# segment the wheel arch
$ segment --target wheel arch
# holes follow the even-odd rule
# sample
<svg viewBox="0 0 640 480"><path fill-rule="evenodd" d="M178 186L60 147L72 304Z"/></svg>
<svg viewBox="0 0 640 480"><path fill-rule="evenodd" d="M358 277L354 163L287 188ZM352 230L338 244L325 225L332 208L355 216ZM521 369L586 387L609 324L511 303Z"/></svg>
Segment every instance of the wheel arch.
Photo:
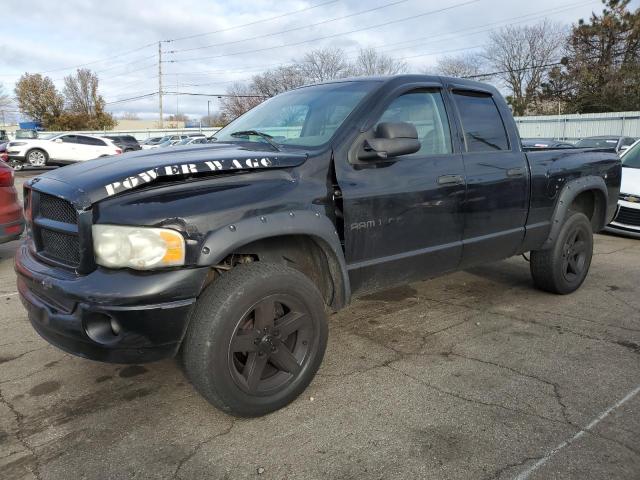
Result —
<svg viewBox="0 0 640 480"><path fill-rule="evenodd" d="M323 295L326 304L336 311L348 305L351 295L349 279L341 244L333 223L325 216L317 212L305 211L287 211L246 218L209 233L204 240L198 259L198 265L215 267L231 256L238 254L247 255L255 255L259 260L287 264L307 275L316 285Z"/></svg>
<svg viewBox="0 0 640 480"><path fill-rule="evenodd" d="M24 156L25 162L29 163L28 162L28 157L30 153L36 150L43 152L45 156L45 163L50 160L50 156L48 152L41 146L35 146L28 148L25 152Z"/></svg>
<svg viewBox="0 0 640 480"><path fill-rule="evenodd" d="M557 237L569 211L574 210L584 213L590 219L592 226L593 232L601 230L605 227L608 199L608 192L606 184L603 178L598 176L587 176L567 182L558 197L553 215L551 221L551 229L542 249L549 248L553 243Z"/></svg>

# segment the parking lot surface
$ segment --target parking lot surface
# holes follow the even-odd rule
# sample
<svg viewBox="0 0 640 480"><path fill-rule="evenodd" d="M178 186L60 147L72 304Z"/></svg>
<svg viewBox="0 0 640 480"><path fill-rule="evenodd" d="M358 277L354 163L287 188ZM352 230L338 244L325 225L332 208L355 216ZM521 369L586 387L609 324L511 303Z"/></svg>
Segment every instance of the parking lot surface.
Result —
<svg viewBox="0 0 640 480"><path fill-rule="evenodd" d="M32 330L16 292L13 256L17 241L0 246L0 479L221 479L252 478L279 479L352 478L393 479L640 479L640 240L597 234L591 272L581 290L570 296L553 296L533 289L527 262L522 257L363 297L330 319L330 341L324 363L312 385L297 401L279 412L257 419L233 419L210 406L193 390L174 360L144 365L119 366L93 362L68 355L47 344Z"/></svg>

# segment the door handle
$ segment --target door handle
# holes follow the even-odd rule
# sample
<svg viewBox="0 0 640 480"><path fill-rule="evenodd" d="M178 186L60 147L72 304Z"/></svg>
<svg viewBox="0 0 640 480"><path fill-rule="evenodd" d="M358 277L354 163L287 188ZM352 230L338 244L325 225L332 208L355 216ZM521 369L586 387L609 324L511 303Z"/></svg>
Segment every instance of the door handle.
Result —
<svg viewBox="0 0 640 480"><path fill-rule="evenodd" d="M508 169L506 173L508 177L515 177L524 176L526 170L522 167L516 167L518 168L514 168Z"/></svg>
<svg viewBox="0 0 640 480"><path fill-rule="evenodd" d="M439 185L455 185L464 184L464 180L463 176L459 175L443 175L438 177L437 181Z"/></svg>

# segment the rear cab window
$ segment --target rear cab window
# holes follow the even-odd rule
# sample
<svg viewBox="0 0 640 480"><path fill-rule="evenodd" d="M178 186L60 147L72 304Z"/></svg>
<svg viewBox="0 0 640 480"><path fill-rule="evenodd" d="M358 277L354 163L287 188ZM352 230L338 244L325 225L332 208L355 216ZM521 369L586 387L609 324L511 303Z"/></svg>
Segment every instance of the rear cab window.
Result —
<svg viewBox="0 0 640 480"><path fill-rule="evenodd" d="M506 151L511 150L505 126L497 106L491 94L482 92L454 90L453 95L459 114L463 130L465 144L467 152L485 152Z"/></svg>

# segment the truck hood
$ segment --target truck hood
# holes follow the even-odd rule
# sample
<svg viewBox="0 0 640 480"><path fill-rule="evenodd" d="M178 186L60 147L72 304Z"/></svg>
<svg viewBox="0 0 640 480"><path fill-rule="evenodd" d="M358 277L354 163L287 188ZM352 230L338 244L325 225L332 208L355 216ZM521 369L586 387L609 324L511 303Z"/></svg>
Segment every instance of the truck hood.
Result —
<svg viewBox="0 0 640 480"><path fill-rule="evenodd" d="M304 163L307 157L305 153L296 153L256 150L247 148L234 144L209 144L138 151L120 155L81 162L48 172L33 179L30 184L33 188L62 196L80 208L85 208L100 200L118 195L133 189L137 189L169 177L178 180L185 177L205 175L220 175L268 169L294 167Z"/></svg>

